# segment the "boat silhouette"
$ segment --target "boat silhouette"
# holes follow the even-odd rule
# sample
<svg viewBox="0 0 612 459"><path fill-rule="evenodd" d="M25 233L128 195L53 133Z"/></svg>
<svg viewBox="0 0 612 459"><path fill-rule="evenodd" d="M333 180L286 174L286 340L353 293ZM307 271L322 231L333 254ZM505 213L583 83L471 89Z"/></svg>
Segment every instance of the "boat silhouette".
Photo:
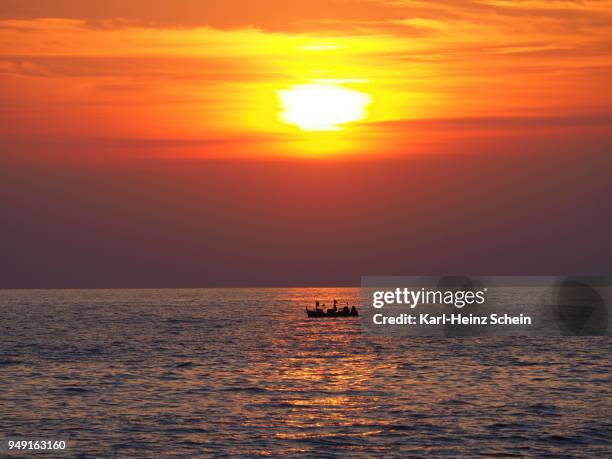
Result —
<svg viewBox="0 0 612 459"><path fill-rule="evenodd" d="M358 309L354 306L349 309L348 305L339 310L337 307L337 300L334 300L334 307L326 310L319 307L319 303L317 300L315 310L306 308L307 317L312 318L321 318L344 317L358 317Z"/></svg>

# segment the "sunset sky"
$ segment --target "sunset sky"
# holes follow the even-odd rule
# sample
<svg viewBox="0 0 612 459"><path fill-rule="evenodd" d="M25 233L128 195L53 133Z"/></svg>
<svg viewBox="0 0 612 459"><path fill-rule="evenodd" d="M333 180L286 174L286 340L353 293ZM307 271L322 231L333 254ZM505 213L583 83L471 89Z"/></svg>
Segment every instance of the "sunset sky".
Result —
<svg viewBox="0 0 612 459"><path fill-rule="evenodd" d="M469 271L474 274L599 273L610 266L610 150L612 146L612 1L246 0L108 0L100 3L77 0L3 0L0 5L0 208L3 216L1 286L156 286L358 284L360 274L443 274Z"/></svg>

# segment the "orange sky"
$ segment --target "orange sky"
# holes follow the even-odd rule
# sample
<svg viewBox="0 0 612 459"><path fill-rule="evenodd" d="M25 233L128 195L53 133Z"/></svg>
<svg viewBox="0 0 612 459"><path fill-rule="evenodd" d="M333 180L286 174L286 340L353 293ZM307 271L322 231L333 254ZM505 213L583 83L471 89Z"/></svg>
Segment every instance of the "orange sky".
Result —
<svg viewBox="0 0 612 459"><path fill-rule="evenodd" d="M361 275L534 274L601 274L610 272L612 111L612 1L395 0L105 0L1 0L0 5L0 216L0 287L119 287L357 285Z"/></svg>
<svg viewBox="0 0 612 459"><path fill-rule="evenodd" d="M544 148L552 137L566 136L576 143L610 131L612 107L612 1L562 1L292 0L203 2L192 0L165 2L111 0L106 2L5 0L0 8L0 133L4 147L15 155L43 155L40 144L68 156L223 157L366 155L463 152L475 148L508 150L509 139L530 140ZM371 99L365 119L344 125L337 132L305 132L280 120L279 92L297 86L330 81L336 86L359 91Z"/></svg>

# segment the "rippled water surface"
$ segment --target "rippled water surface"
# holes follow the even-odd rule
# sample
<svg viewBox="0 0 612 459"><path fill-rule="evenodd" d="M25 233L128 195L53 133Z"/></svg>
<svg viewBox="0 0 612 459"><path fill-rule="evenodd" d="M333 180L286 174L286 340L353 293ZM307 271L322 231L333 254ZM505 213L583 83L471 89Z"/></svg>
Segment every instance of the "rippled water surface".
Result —
<svg viewBox="0 0 612 459"><path fill-rule="evenodd" d="M359 298L359 289L200 289L196 290L104 290L0 291L2 334L0 338L0 426L3 437L67 439L71 454L98 456L154 457L209 455L403 456L432 454L474 456L482 454L599 457L612 456L612 353L611 338L412 338L372 337L363 332L358 319L308 320L303 309L317 298Z"/></svg>

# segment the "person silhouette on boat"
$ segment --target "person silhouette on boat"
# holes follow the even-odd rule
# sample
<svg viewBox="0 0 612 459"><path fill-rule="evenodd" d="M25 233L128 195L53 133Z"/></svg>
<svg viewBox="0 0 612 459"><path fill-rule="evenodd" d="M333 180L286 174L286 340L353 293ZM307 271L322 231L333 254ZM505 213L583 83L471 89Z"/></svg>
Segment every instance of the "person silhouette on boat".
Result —
<svg viewBox="0 0 612 459"><path fill-rule="evenodd" d="M328 309L326 307L325 303L321 304L319 301L315 301L315 310L310 310L306 306L307 317L355 317L359 315L355 306L350 307L348 301L346 304L340 311L338 308L338 301L333 299L333 307Z"/></svg>

